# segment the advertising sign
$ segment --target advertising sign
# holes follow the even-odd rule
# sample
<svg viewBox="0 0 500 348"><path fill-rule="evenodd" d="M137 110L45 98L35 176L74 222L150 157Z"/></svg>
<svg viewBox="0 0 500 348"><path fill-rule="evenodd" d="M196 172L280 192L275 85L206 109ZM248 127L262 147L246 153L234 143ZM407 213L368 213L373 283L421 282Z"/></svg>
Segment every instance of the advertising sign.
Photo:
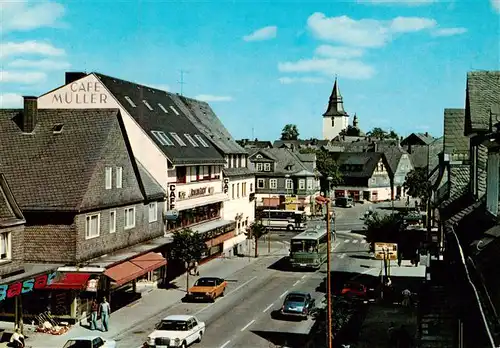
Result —
<svg viewBox="0 0 500 348"><path fill-rule="evenodd" d="M176 185L175 183L171 183L170 185L169 183L168 202L168 209L170 210L174 210L176 205Z"/></svg>
<svg viewBox="0 0 500 348"><path fill-rule="evenodd" d="M374 250L375 256L376 259L383 260L384 258L387 260L397 260L398 256L397 252L397 244L395 243L389 243L377 242L376 241Z"/></svg>
<svg viewBox="0 0 500 348"><path fill-rule="evenodd" d="M12 283L7 285L0 285L0 301L33 291L35 289L42 289L51 284L54 280L56 278L57 272L47 274L39 275L35 277L26 279L27 280Z"/></svg>
<svg viewBox="0 0 500 348"><path fill-rule="evenodd" d="M223 193L226 194L228 193L229 187L229 180L228 178L224 178L223 185Z"/></svg>

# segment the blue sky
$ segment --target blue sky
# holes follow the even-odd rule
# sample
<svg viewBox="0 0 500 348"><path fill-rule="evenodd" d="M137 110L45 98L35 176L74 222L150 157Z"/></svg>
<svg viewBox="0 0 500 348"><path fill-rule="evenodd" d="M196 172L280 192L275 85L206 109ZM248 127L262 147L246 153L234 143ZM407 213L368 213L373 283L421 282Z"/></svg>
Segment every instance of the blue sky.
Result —
<svg viewBox="0 0 500 348"><path fill-rule="evenodd" d="M274 1L92 1L64 1L10 2L1 0L0 24L0 101L2 107L21 106L21 95L39 95L64 83L64 71L94 71L180 93L180 71L185 70L183 94L207 100L235 138L277 139L286 123L297 124L302 138L321 137L322 119L335 76L338 76L346 110L352 115L357 112L361 128L366 131L377 126L405 135L415 131L441 135L443 126L443 108L464 106L466 72L472 70L500 70L500 0L426 0Z"/></svg>

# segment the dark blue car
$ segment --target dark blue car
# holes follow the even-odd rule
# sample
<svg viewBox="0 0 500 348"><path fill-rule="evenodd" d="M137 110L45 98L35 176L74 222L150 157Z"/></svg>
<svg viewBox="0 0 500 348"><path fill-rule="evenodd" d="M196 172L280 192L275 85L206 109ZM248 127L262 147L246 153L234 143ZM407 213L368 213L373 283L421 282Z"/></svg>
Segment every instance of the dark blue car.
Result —
<svg viewBox="0 0 500 348"><path fill-rule="evenodd" d="M315 305L315 301L309 293L301 292L290 292L286 297L283 304L280 312L283 316L298 317L302 319L307 319L309 312L313 309Z"/></svg>

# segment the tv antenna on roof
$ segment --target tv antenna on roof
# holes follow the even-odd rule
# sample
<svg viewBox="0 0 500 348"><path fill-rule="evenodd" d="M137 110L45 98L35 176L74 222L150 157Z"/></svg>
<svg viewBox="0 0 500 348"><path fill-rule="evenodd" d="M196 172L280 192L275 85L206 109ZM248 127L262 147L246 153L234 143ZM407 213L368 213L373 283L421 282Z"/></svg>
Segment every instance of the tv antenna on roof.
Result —
<svg viewBox="0 0 500 348"><path fill-rule="evenodd" d="M180 94L182 97L183 93L183 87L185 83L184 80L184 74L190 73L188 71L184 70L180 70L180 80L178 82L180 85Z"/></svg>

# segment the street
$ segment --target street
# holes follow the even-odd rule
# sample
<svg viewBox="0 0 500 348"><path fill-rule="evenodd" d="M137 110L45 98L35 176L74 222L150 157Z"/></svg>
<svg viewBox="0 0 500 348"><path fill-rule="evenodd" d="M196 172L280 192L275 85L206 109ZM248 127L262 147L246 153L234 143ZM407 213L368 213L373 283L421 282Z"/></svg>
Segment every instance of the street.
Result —
<svg viewBox="0 0 500 348"><path fill-rule="evenodd" d="M304 339L313 324L313 320L297 321L281 320L275 315L281 306L287 293L291 291L305 291L311 293L319 305L324 297L324 290L321 285L326 277L326 263L316 272L300 272L287 269L286 262L288 251L287 242L295 233L273 231L270 247L283 251L271 256L264 256L227 278L228 285L225 296L218 299L213 303L178 303L114 338L121 348L139 348L158 321L165 316L176 314L191 314L206 323L206 332L201 343L194 345L195 347L216 348L248 347L265 348L288 344L289 347L304 347ZM337 232L336 241L332 241L332 270L353 275L372 272L380 267L379 262L368 258L368 246L361 235L344 232ZM345 209L338 215L337 224L343 226L363 225L358 218L368 207L360 205L350 209ZM268 242L263 237L259 244L260 251L268 247ZM340 278L335 287L341 286L343 282Z"/></svg>

